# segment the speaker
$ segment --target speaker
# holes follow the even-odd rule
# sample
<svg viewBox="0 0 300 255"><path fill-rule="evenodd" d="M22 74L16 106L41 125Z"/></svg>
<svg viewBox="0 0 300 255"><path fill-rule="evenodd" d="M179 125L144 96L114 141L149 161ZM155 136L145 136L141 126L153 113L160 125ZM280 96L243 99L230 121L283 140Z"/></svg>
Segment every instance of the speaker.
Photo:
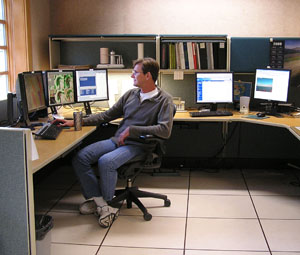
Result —
<svg viewBox="0 0 300 255"><path fill-rule="evenodd" d="M12 125L13 123L13 97L14 97L13 93L9 92L7 95L7 117L8 125Z"/></svg>

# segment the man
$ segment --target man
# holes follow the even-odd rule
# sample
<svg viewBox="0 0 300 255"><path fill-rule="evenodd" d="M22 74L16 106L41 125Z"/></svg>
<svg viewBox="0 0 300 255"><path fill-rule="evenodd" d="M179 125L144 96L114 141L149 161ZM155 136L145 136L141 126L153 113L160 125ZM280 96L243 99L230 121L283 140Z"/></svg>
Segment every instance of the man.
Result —
<svg viewBox="0 0 300 255"><path fill-rule="evenodd" d="M92 115L82 121L84 125L96 125L103 122L108 122L121 117L123 118L118 129L113 137L109 139L96 142L81 149L73 159L72 163L81 185L84 196L86 200L79 208L81 214L90 214L94 213L99 216L99 223L101 227L109 227L116 218L118 214L118 209L109 206L107 203L113 198L118 176L117 169L131 159L145 151L149 145L142 142L139 138L141 135L150 134L166 139L170 136L173 123L173 104L172 97L155 85L158 76L159 66L157 62L151 58L145 58L135 61L132 76L135 88L126 92L110 109L102 113ZM97 162L100 180L99 182L91 166ZM74 126L74 120L63 120L62 126Z"/></svg>

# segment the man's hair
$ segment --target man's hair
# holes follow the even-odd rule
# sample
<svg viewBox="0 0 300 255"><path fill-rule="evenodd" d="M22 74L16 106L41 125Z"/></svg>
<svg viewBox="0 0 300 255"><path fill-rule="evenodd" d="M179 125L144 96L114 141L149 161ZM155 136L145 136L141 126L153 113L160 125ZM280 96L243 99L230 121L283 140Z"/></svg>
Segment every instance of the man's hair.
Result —
<svg viewBox="0 0 300 255"><path fill-rule="evenodd" d="M158 77L159 68L159 64L158 63L155 59L148 57L147 58L139 59L134 62L133 66L135 67L136 65L141 63L142 65L142 70L145 75L148 72L150 72L153 80L155 83Z"/></svg>

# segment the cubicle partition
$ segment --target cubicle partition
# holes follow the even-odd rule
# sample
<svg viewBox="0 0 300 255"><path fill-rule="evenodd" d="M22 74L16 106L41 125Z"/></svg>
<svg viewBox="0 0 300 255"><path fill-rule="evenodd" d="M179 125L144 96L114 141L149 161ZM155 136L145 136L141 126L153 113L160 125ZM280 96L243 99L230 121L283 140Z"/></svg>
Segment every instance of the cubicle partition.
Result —
<svg viewBox="0 0 300 255"><path fill-rule="evenodd" d="M33 187L32 183L31 164L31 132L29 129L11 128L0 128L0 156L1 160L0 167L1 171L0 186L1 187L0 198L1 207L0 214L0 255L13 255L35 254L36 250L34 245L35 241L35 233L34 224L30 224L34 219Z"/></svg>

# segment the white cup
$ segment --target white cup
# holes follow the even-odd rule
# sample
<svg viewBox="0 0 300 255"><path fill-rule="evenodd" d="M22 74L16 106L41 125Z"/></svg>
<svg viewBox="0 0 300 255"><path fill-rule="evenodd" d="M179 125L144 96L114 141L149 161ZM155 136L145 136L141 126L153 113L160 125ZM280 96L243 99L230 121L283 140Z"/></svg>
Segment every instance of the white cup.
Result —
<svg viewBox="0 0 300 255"><path fill-rule="evenodd" d="M248 114L249 112L249 107L250 97L245 96L241 96L240 99L240 113L244 114Z"/></svg>

